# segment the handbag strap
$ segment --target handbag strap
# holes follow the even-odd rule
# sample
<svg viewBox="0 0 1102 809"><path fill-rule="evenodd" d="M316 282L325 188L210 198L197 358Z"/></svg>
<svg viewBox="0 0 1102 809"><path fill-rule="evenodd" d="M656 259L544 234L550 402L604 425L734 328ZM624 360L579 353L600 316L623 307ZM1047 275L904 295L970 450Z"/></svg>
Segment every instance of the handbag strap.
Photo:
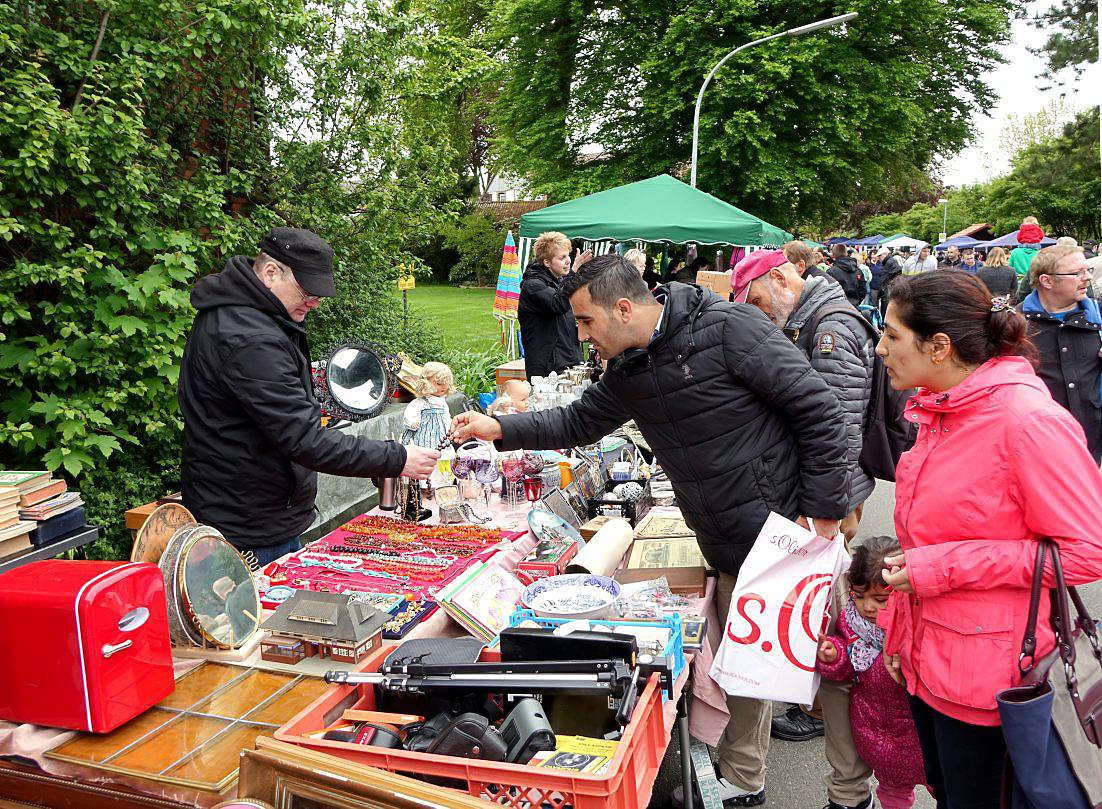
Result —
<svg viewBox="0 0 1102 809"><path fill-rule="evenodd" d="M1035 661L1036 643L1036 628L1043 583L1043 575L1048 548L1048 540L1038 540L1026 627L1018 663L1019 669L1023 676L1033 669Z"/></svg>

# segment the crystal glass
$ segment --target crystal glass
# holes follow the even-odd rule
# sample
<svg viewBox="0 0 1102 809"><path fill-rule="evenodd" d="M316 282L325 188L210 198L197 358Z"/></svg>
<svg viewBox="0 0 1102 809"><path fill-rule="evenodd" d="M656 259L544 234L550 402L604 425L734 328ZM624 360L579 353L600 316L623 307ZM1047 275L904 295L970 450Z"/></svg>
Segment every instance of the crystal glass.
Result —
<svg viewBox="0 0 1102 809"><path fill-rule="evenodd" d="M517 483L525 474L525 462L523 452L519 452L499 455L502 474L506 482L504 488L508 495L508 506L514 510L519 504L517 496Z"/></svg>
<svg viewBox="0 0 1102 809"><path fill-rule="evenodd" d="M542 488L542 479L538 476L530 476L523 479L523 484L526 500L531 503L535 503L539 499Z"/></svg>

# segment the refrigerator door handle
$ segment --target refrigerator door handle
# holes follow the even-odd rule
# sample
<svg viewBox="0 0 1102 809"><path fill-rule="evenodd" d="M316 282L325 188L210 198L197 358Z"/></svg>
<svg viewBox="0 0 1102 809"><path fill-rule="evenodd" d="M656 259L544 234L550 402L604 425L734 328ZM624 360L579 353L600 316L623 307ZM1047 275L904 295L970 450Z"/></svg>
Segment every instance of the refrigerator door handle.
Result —
<svg viewBox="0 0 1102 809"><path fill-rule="evenodd" d="M104 659L109 658L116 653L132 646L133 642L130 638L117 644L104 644L101 649Z"/></svg>

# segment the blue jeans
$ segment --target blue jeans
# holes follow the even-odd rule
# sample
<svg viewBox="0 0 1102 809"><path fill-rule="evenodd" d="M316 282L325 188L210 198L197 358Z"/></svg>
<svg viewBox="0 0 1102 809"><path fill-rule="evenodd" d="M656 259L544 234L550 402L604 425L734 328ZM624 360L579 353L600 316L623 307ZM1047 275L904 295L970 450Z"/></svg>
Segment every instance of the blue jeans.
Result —
<svg viewBox="0 0 1102 809"><path fill-rule="evenodd" d="M266 546L244 549L249 551L257 558L260 568L286 555L300 550L301 546L299 536L276 544Z"/></svg>

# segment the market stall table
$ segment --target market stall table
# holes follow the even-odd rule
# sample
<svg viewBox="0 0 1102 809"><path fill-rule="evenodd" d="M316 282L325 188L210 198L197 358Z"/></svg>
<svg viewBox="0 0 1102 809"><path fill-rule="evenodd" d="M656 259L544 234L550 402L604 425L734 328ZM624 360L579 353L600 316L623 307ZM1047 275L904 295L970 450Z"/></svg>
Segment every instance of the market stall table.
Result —
<svg viewBox="0 0 1102 809"><path fill-rule="evenodd" d="M22 800L34 795L37 803L52 806L94 806L99 799L112 806L211 806L233 794L233 786L218 794L172 784L159 784L132 775L99 771L76 763L46 757L45 753L76 737L72 732L0 722L0 756L15 757L16 763L0 764L0 795ZM718 644L721 627L714 614L714 578L709 578L705 594L692 606L708 619L708 635L699 654L690 656L693 666L704 665L692 679L693 710L690 718L685 690L689 682L690 669L688 665L675 682L674 697L663 706L664 745L668 743L675 724L682 744L683 776L691 775L687 763L690 727L693 735L712 744L721 735L727 719L725 697L706 674L713 648ZM467 634L440 609L415 627L403 640L422 637L455 637ZM293 672L297 674L318 674L344 665L332 660L308 659L293 667L261 662L257 651L235 665ZM529 534L499 544L492 558L510 570L535 547L536 539ZM494 523L514 529L526 514L526 508L511 512L499 504L493 509ZM178 678L201 663L196 660L176 660L175 667ZM368 514L384 516L378 509Z"/></svg>

